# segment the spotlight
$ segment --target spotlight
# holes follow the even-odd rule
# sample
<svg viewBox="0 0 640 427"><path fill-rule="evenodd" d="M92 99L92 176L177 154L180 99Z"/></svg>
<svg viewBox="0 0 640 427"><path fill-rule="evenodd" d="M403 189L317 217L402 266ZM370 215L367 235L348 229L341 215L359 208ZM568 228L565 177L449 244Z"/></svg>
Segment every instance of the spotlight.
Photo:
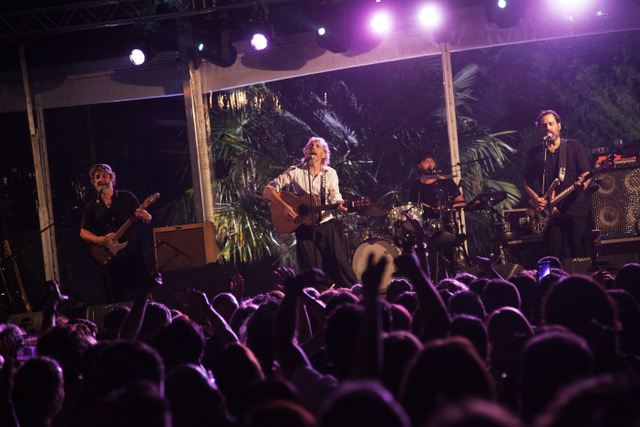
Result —
<svg viewBox="0 0 640 427"><path fill-rule="evenodd" d="M517 26L523 14L524 2L526 0L485 0L485 12L487 20L496 24L500 28L507 28Z"/></svg>
<svg viewBox="0 0 640 427"><path fill-rule="evenodd" d="M133 65L138 66L142 65L150 60L156 55L149 43L143 43L135 46L130 50L129 55L129 59Z"/></svg>
<svg viewBox="0 0 640 427"><path fill-rule="evenodd" d="M434 28L439 26L443 20L443 12L437 5L433 4L427 4L422 6L419 12L418 18L422 25L428 28Z"/></svg>
<svg viewBox="0 0 640 427"><path fill-rule="evenodd" d="M200 41L196 43L196 49L200 57L217 66L225 68L232 66L236 62L237 56L237 50L231 43L231 36L230 31L221 31L211 37L203 37Z"/></svg>
<svg viewBox="0 0 640 427"><path fill-rule="evenodd" d="M251 46L256 50L260 51L265 49L269 46L269 41L267 37L264 32L257 32L252 35L250 42Z"/></svg>
<svg viewBox="0 0 640 427"><path fill-rule="evenodd" d="M385 10L379 10L374 13L370 21L370 25L374 32L379 34L388 33L391 29L391 16L389 12Z"/></svg>

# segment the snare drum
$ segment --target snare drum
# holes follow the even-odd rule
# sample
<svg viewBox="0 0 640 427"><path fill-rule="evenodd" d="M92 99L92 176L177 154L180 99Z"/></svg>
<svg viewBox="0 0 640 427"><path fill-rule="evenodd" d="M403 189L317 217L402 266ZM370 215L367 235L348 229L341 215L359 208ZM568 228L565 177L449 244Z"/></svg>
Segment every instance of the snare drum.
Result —
<svg viewBox="0 0 640 427"><path fill-rule="evenodd" d="M361 277L367 266L367 262L370 254L373 254L373 261L377 262L383 257L387 258L387 264L384 271L379 291L380 293L384 293L386 289L393 279L392 275L395 270L394 259L400 255L401 251L392 243L385 239L374 238L363 242L358 246L353 257L352 267L358 279L361 283Z"/></svg>

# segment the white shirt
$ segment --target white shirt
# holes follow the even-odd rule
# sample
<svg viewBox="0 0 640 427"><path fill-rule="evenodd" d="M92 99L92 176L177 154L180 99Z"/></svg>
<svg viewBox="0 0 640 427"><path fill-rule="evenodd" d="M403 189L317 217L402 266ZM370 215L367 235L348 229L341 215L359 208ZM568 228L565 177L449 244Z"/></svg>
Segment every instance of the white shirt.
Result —
<svg viewBox="0 0 640 427"><path fill-rule="evenodd" d="M339 182L337 174L335 170L328 166L322 166L321 170L315 177L310 174L305 165L301 164L291 167L286 171L269 183L268 186L279 192L283 187L292 186L292 192L297 196L303 196L309 194L309 178L311 175L311 194L316 195L322 200L321 196L322 178L324 175L325 181L324 185L325 197L325 204L332 204L343 200L342 196L339 189ZM321 223L325 222L333 218L331 211L323 211L322 216Z"/></svg>

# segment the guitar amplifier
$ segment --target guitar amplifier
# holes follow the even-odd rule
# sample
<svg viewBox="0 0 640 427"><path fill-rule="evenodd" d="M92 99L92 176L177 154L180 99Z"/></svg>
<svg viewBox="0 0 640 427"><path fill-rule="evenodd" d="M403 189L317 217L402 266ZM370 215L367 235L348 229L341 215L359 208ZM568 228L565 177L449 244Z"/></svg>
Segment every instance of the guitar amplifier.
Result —
<svg viewBox="0 0 640 427"><path fill-rule="evenodd" d="M503 215L505 222L505 224L509 224L510 228L509 232L510 231L519 231L521 236L530 236L534 235L534 234L530 227L530 223L528 218L526 214L526 209L511 209L509 210L504 210Z"/></svg>
<svg viewBox="0 0 640 427"><path fill-rule="evenodd" d="M153 229L154 237L155 257L160 271L167 271L201 267L209 263L217 262L217 249L215 233L213 223L209 222L179 225Z"/></svg>

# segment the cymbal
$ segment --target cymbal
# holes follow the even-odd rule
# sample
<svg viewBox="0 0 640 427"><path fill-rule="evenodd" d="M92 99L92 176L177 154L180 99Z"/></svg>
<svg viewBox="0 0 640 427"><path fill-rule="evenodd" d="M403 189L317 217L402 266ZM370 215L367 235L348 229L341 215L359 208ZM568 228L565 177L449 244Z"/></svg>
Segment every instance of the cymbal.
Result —
<svg viewBox="0 0 640 427"><path fill-rule="evenodd" d="M452 174L424 174L419 177L419 179L429 179L438 180L451 179L456 177L456 175Z"/></svg>
<svg viewBox="0 0 640 427"><path fill-rule="evenodd" d="M356 211L356 214L371 217L379 217L386 216L387 214L387 210L383 208L373 204L370 204Z"/></svg>
<svg viewBox="0 0 640 427"><path fill-rule="evenodd" d="M482 210L496 205L506 199L507 195L505 191L499 192L489 192L480 194L466 204L465 211L471 211Z"/></svg>

